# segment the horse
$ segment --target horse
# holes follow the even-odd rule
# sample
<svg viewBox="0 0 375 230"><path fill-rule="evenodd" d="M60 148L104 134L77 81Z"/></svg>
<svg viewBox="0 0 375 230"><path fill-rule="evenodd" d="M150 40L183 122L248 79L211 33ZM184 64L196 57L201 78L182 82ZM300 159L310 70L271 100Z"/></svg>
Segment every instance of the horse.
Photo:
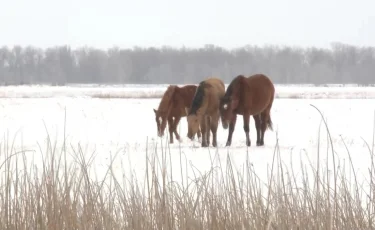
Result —
<svg viewBox="0 0 375 230"><path fill-rule="evenodd" d="M217 132L220 115L219 107L220 105L220 99L224 96L225 92L225 86L222 80L218 78L212 77L207 79L200 82L195 94L190 108L186 110L187 114L188 130L188 138L192 139L195 134L200 126L202 134L202 138L201 147L208 147L210 144L210 130L212 133L212 143L213 147L217 147Z"/></svg>
<svg viewBox="0 0 375 230"><path fill-rule="evenodd" d="M181 117L187 116L185 108L189 108L190 106L197 87L196 85L187 85L180 87L176 85L169 85L164 93L160 102L157 110L153 109L155 115L155 119L157 126L157 133L159 137L163 137L167 121L168 121L169 130L170 136L170 141L171 145L174 142L173 137L174 133L176 138L180 142L180 136L177 131L177 127ZM198 138L200 138L202 133L198 129Z"/></svg>
<svg viewBox="0 0 375 230"><path fill-rule="evenodd" d="M226 146L230 146L232 141L232 137L236 122L237 115L242 115L244 124L243 128L246 135L246 145L251 147L251 143L249 135L249 124L251 114L254 120L257 133L257 139L256 146L264 146L264 135L267 128L273 130L270 112L273 103L275 92L275 87L271 80L265 74L255 74L248 77L241 75L236 76L231 82L228 87L223 98L220 100L220 114L223 128L225 129L229 128L228 136Z"/></svg>

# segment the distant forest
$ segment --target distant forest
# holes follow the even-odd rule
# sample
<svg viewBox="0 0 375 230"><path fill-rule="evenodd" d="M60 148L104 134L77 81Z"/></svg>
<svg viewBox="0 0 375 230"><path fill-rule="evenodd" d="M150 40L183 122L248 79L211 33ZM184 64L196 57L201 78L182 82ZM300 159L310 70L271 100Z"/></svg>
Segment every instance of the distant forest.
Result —
<svg viewBox="0 0 375 230"><path fill-rule="evenodd" d="M42 84L61 85L77 83L82 84L179 84L196 83L209 76L218 76L228 84L232 78L239 74L266 73L276 84L355 84L366 85L375 83L375 47L358 47L334 42L329 49L317 48L303 48L283 46L266 46L260 47L251 45L229 50L213 45L207 45L201 48L172 48L168 47L158 48L151 47L147 48L135 47L131 49L113 48L105 50L88 47L72 49L68 46L58 46L45 49L29 46L1 47L0 52L0 77L1 85L13 85Z"/></svg>

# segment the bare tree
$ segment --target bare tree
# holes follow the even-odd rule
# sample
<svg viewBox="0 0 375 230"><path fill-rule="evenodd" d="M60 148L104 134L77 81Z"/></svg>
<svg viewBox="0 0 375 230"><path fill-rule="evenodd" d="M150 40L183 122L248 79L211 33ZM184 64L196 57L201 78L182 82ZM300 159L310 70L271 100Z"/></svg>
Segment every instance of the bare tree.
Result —
<svg viewBox="0 0 375 230"><path fill-rule="evenodd" d="M280 46L267 46L261 47L248 45L240 48L230 50L210 44L203 47L194 49L185 47L178 49L165 46L161 48L147 47L149 48L137 47L130 49L123 49L116 47L106 50L102 50L90 47L83 47L73 50L69 46L51 47L47 49L41 49L34 47L23 47L17 46L12 48L4 47L0 48L0 79L3 84L28 84L43 83L50 84L83 83L98 83L103 84L122 83L153 83L172 84L197 83L206 77L216 75L228 83L237 74L252 74L261 72L269 75L275 83L292 84L310 83L315 84L340 83L375 84L375 47L357 47L339 43L332 43L330 49L325 49L313 47L307 48Z"/></svg>

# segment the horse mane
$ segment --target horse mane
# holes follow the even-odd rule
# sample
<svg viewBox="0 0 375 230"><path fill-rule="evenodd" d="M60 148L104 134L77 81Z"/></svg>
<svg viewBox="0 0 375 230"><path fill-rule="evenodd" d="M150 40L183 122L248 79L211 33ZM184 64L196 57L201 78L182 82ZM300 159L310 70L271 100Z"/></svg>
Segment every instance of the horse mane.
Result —
<svg viewBox="0 0 375 230"><path fill-rule="evenodd" d="M189 114L196 114L198 109L202 106L205 94L205 91L204 91L206 84L204 81L202 81L197 88L193 99L192 101L191 108Z"/></svg>
<svg viewBox="0 0 375 230"><path fill-rule="evenodd" d="M232 96L234 89L234 87L238 84L240 79L245 77L243 76L245 75L239 75L233 79L228 86L228 87L223 98L227 99L231 96Z"/></svg>
<svg viewBox="0 0 375 230"><path fill-rule="evenodd" d="M169 85L167 89L163 95L161 100L159 104L158 110L161 112L165 112L168 111L169 108L172 101L172 98L174 94L177 87L176 85Z"/></svg>

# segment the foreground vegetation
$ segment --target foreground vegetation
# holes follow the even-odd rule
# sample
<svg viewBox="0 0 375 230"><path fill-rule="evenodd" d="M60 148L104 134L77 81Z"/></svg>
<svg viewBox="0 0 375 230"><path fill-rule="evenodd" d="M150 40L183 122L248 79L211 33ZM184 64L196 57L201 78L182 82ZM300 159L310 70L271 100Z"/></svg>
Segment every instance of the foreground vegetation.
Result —
<svg viewBox="0 0 375 230"><path fill-rule="evenodd" d="M45 149L40 151L43 157L42 168L35 167L28 157L27 150L17 151L8 143L1 143L0 162L0 229L188 229L374 229L375 204L374 199L374 182L375 178L373 152L369 146L373 166L368 169L371 180L366 184L362 184L355 179L353 183L335 158L331 148L326 155L333 163L333 167L329 168L328 164L321 163L322 153L317 152L316 164L306 165L301 164L302 175L298 176L284 166L277 144L268 171L268 181L261 181L247 157L243 171L236 171L229 156L225 167L212 165L212 169L208 173L194 174L192 178L183 177L182 183L176 183L174 178L179 174L185 174L181 171L171 171L168 149L164 148L158 153L149 150L145 160L146 174L135 179L124 170L121 179L110 164L103 180L90 176L92 157L87 158L80 147L67 147L66 142L61 149L57 149L55 144L49 141ZM75 161L66 160L69 154L73 155Z"/></svg>

